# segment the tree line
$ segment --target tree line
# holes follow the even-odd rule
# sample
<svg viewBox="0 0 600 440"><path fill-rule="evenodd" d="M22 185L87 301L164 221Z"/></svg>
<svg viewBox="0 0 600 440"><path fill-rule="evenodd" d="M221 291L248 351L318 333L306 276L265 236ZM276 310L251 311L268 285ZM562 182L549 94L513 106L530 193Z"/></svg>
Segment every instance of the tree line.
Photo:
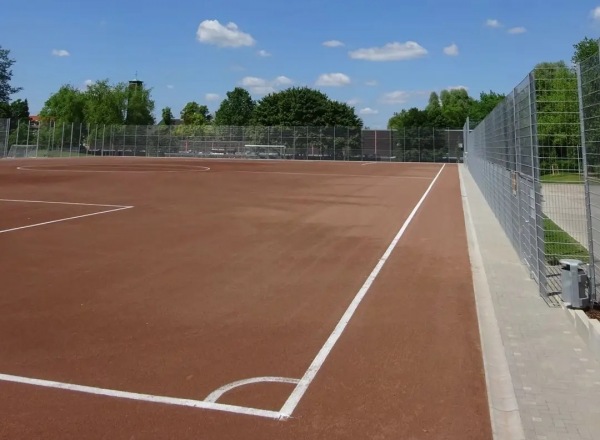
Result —
<svg viewBox="0 0 600 440"><path fill-rule="evenodd" d="M207 106L194 101L188 102L179 113L177 120L171 107L161 109L159 125L203 126L208 124L222 126L330 126L363 127L363 122L352 106L329 98L325 93L306 87L292 87L282 91L270 93L258 101L254 100L246 89L237 87L228 92L215 113L211 114ZM128 84L123 82L112 84L107 78L91 84L82 90L68 84L62 86L47 99L40 113L40 117L59 123L71 123L117 125L156 125L154 114L155 104L150 90L141 83ZM467 118L481 122L506 96L492 91L481 93L478 98L471 97L466 90L461 88L431 93L426 107L422 109L414 107L394 113L388 122L388 128L395 129L422 127L445 128L462 128ZM13 60L9 57L10 51L0 46L0 118L10 118L13 122L29 118L28 101L19 99L11 102L10 97L23 89L11 85ZM575 72L562 61L554 63L541 63L536 66L539 78L546 86L543 93L552 95L553 91L559 93L564 84L551 80L561 76L568 82L573 80ZM578 62L599 51L597 41L587 38L574 45L575 51L571 61ZM549 110L542 105L538 110ZM552 99L543 100L552 103Z"/></svg>

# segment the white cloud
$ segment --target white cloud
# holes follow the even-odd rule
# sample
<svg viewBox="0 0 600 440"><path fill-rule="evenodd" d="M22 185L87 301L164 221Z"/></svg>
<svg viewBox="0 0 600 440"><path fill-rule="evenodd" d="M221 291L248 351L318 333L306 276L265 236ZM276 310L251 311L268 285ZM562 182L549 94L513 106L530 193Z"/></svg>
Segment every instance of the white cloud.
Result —
<svg viewBox="0 0 600 440"><path fill-rule="evenodd" d="M254 38L249 34L241 31L236 24L231 22L224 26L217 20L205 20L200 23L197 32L197 38L201 43L212 44L222 47L232 47L253 46L255 42Z"/></svg>
<svg viewBox="0 0 600 440"><path fill-rule="evenodd" d="M375 80L370 80L365 83L366 85L371 87L379 85L377 84L379 83Z"/></svg>
<svg viewBox="0 0 600 440"><path fill-rule="evenodd" d="M219 100L220 96L218 94L214 93L207 93L205 96L206 101L215 101Z"/></svg>
<svg viewBox="0 0 600 440"><path fill-rule="evenodd" d="M445 54L449 56L455 56L459 55L459 50L457 45L453 43L453 44L450 45L446 47L445 46L443 50L444 54Z"/></svg>
<svg viewBox="0 0 600 440"><path fill-rule="evenodd" d="M53 49L52 51L52 55L59 57L66 57L70 56L70 54L67 50L61 49Z"/></svg>
<svg viewBox="0 0 600 440"><path fill-rule="evenodd" d="M405 91L399 90L384 94L380 99L380 102L387 104L403 104L409 102L412 98L420 96L426 96L430 94L430 91L425 90L419 91Z"/></svg>
<svg viewBox="0 0 600 440"><path fill-rule="evenodd" d="M351 80L348 76L342 73L329 73L320 75L316 82L316 86L344 86L350 84Z"/></svg>
<svg viewBox="0 0 600 440"><path fill-rule="evenodd" d="M486 22L486 26L492 28L498 28L502 26L500 22L496 19L488 19Z"/></svg>
<svg viewBox="0 0 600 440"><path fill-rule="evenodd" d="M92 79L87 79L79 86L79 90L84 91L90 86L94 84L95 81L91 80Z"/></svg>
<svg viewBox="0 0 600 440"><path fill-rule="evenodd" d="M261 57L270 57L271 55L268 51L264 50L260 50L256 53Z"/></svg>
<svg viewBox="0 0 600 440"><path fill-rule="evenodd" d="M365 107L367 108L360 109L359 114L364 115L374 115L379 113L379 111L375 109L369 108L371 107Z"/></svg>
<svg viewBox="0 0 600 440"><path fill-rule="evenodd" d="M364 48L349 52L350 58L372 61L390 61L407 60L417 58L425 55L429 52L417 43L412 41L408 41L404 43L395 42L389 43L381 47Z"/></svg>
<svg viewBox="0 0 600 440"><path fill-rule="evenodd" d="M330 40L322 43L323 46L332 48L345 46L344 45L344 43L338 40Z"/></svg>
<svg viewBox="0 0 600 440"><path fill-rule="evenodd" d="M469 88L466 86L460 85L456 85L458 86L450 86L446 88L449 90L460 90L460 89L468 91Z"/></svg>
<svg viewBox="0 0 600 440"><path fill-rule="evenodd" d="M513 27L507 30L508 33L511 34L521 34L526 32L526 28L524 27L518 26L520 27Z"/></svg>
<svg viewBox="0 0 600 440"><path fill-rule="evenodd" d="M294 82L292 80L284 76L279 76L272 80L267 80L263 78L257 77L247 76L242 79L240 84L251 92L258 95L263 95L275 92L278 87L290 85Z"/></svg>
<svg viewBox="0 0 600 440"><path fill-rule="evenodd" d="M291 79L285 76L277 76L279 77L275 78L274 83L276 85L281 85L283 86L290 85L294 82Z"/></svg>
<svg viewBox="0 0 600 440"><path fill-rule="evenodd" d="M597 21L600 21L600 6L599 6L595 8L590 12L590 14L591 18Z"/></svg>
<svg viewBox="0 0 600 440"><path fill-rule="evenodd" d="M384 94L381 100L383 103L392 104L402 104L407 102L410 98L410 93L405 91L395 91Z"/></svg>

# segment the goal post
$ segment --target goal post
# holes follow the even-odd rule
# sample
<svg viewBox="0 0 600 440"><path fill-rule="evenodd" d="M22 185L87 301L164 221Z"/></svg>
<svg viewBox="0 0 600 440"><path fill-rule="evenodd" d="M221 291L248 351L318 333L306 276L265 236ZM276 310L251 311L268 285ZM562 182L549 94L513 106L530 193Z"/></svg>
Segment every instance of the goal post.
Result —
<svg viewBox="0 0 600 440"><path fill-rule="evenodd" d="M37 146L35 145L13 144L9 149L6 155L7 158L28 158L37 157Z"/></svg>

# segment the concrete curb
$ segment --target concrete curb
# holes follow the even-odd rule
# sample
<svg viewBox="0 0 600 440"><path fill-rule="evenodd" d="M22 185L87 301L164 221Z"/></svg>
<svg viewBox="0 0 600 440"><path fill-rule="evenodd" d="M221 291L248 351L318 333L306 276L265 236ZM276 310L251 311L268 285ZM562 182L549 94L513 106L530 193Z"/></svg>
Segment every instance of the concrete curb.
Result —
<svg viewBox="0 0 600 440"><path fill-rule="evenodd" d="M583 340L591 351L600 359L600 321L588 318L584 311L576 309L569 308L562 303L561 306L570 321L574 326L578 334Z"/></svg>
<svg viewBox="0 0 600 440"><path fill-rule="evenodd" d="M518 405L510 372L496 316L491 293L480 250L463 179L464 168L459 165L459 176L470 258L473 276L473 283L485 374L492 431L494 440L525 440L526 438L520 416Z"/></svg>

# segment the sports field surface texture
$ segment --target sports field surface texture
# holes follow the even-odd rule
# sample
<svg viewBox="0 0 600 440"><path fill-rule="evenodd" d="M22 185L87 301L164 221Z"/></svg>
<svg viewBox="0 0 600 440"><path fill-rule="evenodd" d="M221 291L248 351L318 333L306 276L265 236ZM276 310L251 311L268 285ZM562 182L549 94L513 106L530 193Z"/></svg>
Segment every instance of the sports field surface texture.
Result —
<svg viewBox="0 0 600 440"><path fill-rule="evenodd" d="M435 164L303 162L119 158L5 160L0 162L0 439L415 439L491 440L490 420L457 165Z"/></svg>

